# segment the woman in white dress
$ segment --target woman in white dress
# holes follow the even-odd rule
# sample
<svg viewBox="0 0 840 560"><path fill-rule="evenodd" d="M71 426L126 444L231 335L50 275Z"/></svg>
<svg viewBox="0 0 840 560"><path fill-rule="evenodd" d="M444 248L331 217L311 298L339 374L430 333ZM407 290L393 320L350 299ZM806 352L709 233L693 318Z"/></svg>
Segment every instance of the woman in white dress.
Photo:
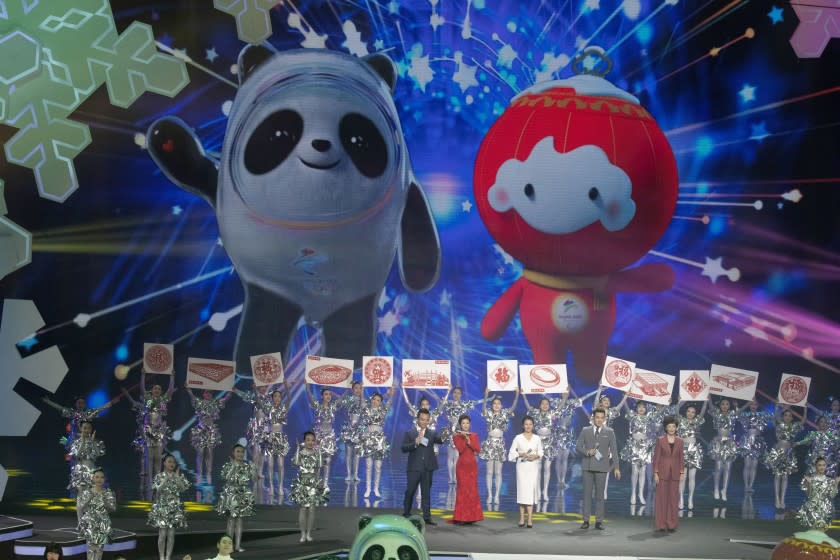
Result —
<svg viewBox="0 0 840 560"><path fill-rule="evenodd" d="M534 504L538 502L539 492L538 488L540 469L540 460L543 455L543 449L540 437L533 432L535 422L531 416L525 416L522 422L523 432L515 437L508 455L508 460L516 463L517 495L517 501L520 513L519 527L526 527L525 517L527 513L527 527L532 529L532 516Z"/></svg>

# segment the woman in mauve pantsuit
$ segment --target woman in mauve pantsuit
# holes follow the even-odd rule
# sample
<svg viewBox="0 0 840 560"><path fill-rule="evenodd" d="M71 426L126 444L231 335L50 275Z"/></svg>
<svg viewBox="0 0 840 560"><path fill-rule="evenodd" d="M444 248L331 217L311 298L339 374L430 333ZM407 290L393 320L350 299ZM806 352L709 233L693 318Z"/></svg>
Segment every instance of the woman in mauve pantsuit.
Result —
<svg viewBox="0 0 840 560"><path fill-rule="evenodd" d="M674 417L667 417L663 422L665 435L659 437L654 447L653 460L654 479L656 484L654 525L657 531L675 531L679 523L678 515L679 509L679 483L684 474L684 452L682 439L676 436L677 424Z"/></svg>

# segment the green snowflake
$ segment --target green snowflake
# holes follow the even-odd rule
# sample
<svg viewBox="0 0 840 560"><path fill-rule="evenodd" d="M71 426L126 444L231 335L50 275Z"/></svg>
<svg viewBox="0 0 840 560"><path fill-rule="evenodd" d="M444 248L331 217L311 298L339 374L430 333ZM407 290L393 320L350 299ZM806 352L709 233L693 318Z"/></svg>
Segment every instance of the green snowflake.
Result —
<svg viewBox="0 0 840 560"><path fill-rule="evenodd" d="M277 0L214 0L214 7L227 14L234 16L236 20L238 37L243 41L252 44L260 44L271 35L272 31L269 10L281 2Z"/></svg>
<svg viewBox="0 0 840 560"><path fill-rule="evenodd" d="M147 91L174 97L188 82L185 62L174 57L157 52L151 27L134 21L120 36L117 32L109 0L76 0L69 2L50 0L8 0L0 3L0 121L19 130L5 145L5 153L9 162L33 169L40 196L62 203L79 187L73 160L91 141L89 127L69 119L72 112L98 88L105 83L112 104L125 108Z"/></svg>

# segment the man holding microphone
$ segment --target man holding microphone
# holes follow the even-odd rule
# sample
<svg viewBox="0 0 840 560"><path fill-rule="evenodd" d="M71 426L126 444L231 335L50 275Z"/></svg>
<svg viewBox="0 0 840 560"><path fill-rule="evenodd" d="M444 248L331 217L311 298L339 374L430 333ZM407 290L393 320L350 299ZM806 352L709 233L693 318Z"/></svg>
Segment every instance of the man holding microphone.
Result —
<svg viewBox="0 0 840 560"><path fill-rule="evenodd" d="M426 409L421 409L417 411L416 426L404 433L401 449L404 453L408 453L407 478L407 487L404 499L404 516L408 517L411 511L411 507L418 485L421 490L421 504L424 521L428 525L437 525L431 518L430 507L430 496L433 472L438 469L437 459L434 453L433 444L444 444L438 433L428 427L430 412Z"/></svg>
<svg viewBox="0 0 840 560"><path fill-rule="evenodd" d="M577 452L583 456L582 463L582 476L584 484L583 501L583 522L580 529L589 529L590 523L592 494L594 489L596 506L596 520L595 529L604 530L603 522L605 511L605 502L604 491L608 472L611 467L616 480L620 480L620 475L617 445L614 431L605 424L606 411L601 408L596 408L593 412L593 425L585 427L581 432L577 441L576 448Z"/></svg>

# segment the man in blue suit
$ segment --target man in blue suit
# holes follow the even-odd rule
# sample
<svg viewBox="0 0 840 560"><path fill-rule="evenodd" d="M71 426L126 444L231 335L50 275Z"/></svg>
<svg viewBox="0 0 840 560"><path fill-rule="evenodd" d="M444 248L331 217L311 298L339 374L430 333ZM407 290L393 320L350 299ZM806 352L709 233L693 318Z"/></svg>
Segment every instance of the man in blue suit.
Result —
<svg viewBox="0 0 840 560"><path fill-rule="evenodd" d="M401 449L404 453L408 453L407 478L407 488L405 494L403 516L410 517L411 507L418 485L421 490L421 504L424 520L427 525L437 525L431 518L430 509L430 496L433 472L438 469L437 459L432 445L444 443L435 430L428 428L431 413L426 409L421 409L417 411L416 426L404 433Z"/></svg>

